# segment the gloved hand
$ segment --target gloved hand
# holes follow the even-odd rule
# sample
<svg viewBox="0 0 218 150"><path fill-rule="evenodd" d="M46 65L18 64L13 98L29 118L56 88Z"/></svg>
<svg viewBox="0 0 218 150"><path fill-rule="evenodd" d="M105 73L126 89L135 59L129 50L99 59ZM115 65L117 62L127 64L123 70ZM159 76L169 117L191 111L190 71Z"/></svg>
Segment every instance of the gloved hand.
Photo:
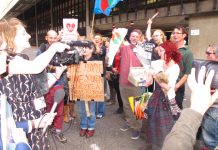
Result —
<svg viewBox="0 0 218 150"><path fill-rule="evenodd" d="M44 128L46 124L51 125L55 116L57 113L46 113L45 116L43 116L37 119L33 120L35 128Z"/></svg>
<svg viewBox="0 0 218 150"><path fill-rule="evenodd" d="M214 74L214 70L211 70L207 76L206 75L206 70L205 66L204 66L202 67L201 67L200 71L198 74L198 80L196 80L195 75L195 68L192 68L191 73L188 78L188 86L190 87L191 91L191 104L190 109L192 109L198 112L203 115L207 110L215 101L218 97L218 91L216 91L212 96L210 92L210 87ZM206 77L206 79L205 80L205 75Z"/></svg>

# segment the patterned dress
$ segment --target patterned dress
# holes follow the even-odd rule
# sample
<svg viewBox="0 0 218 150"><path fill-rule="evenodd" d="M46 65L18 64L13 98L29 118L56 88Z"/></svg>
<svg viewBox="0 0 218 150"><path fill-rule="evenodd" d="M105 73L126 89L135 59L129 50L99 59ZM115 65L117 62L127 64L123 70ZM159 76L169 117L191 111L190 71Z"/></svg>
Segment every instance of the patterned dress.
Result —
<svg viewBox="0 0 218 150"><path fill-rule="evenodd" d="M149 144L155 145L159 147L161 147L167 134L170 132L174 124L174 120L170 109L170 104L169 106L168 100L165 96L165 95L160 86L156 83L155 84L155 90L149 100L148 107L148 118L146 130L146 142Z"/></svg>
<svg viewBox="0 0 218 150"><path fill-rule="evenodd" d="M38 93L34 85L32 75L11 75L13 76L8 76L0 80L0 94L4 94L7 96L7 100L10 105L11 105L13 113L14 120L17 121L23 121L37 119L41 117L45 112L44 108L37 110L35 107L34 103L34 99L41 97ZM33 129L32 132L28 133L27 135L28 141L33 150L45 150L49 149L48 141L47 139L47 135L46 133L43 137L42 134L42 129Z"/></svg>
<svg viewBox="0 0 218 150"><path fill-rule="evenodd" d="M155 82L155 89L152 96L150 98L148 104L148 119L146 125L146 140L147 144L150 144L161 148L163 143L166 136L171 130L175 122L174 120L174 116L172 114L170 106L171 106L169 99L165 95L161 88L158 84L159 83ZM168 75L169 80L168 85L170 85L173 89L174 87L180 71L179 67L176 63L163 72Z"/></svg>

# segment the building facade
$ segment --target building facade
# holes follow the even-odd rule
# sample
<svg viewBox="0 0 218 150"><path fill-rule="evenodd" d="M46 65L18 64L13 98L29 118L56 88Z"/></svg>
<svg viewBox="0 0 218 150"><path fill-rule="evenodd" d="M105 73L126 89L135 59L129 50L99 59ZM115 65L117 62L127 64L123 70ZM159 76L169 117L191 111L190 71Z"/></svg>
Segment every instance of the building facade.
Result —
<svg viewBox="0 0 218 150"><path fill-rule="evenodd" d="M218 31L216 28L216 24L218 24L218 0L123 0L114 8L108 17L102 14L94 16L94 20L93 27L95 32L99 32L106 36L110 36L111 32L114 27L119 27L132 28L130 27L138 28L144 31L146 30L146 21L157 12L159 12L158 17L153 21L152 28L155 29L159 28L165 31L168 36L176 25L185 25L189 30L189 34L188 43L190 48L193 52L195 58L205 58L205 49L210 44L218 44ZM50 28L59 31L62 27L62 18L78 18L78 32L84 36L89 34L92 27L94 0L21 0L18 4L13 7L6 15L6 17L15 16L15 15L26 23L28 32L32 35L31 42L32 45L37 45L44 41L45 34ZM26 5L30 6L16 15L18 8L22 9L22 6L26 6Z"/></svg>

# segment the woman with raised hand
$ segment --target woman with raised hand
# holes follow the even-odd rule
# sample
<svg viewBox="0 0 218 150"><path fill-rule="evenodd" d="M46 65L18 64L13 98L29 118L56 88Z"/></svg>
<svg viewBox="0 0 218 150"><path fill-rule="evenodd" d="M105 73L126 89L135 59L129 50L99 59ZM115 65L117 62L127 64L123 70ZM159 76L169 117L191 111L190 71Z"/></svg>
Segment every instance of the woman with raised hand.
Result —
<svg viewBox="0 0 218 150"><path fill-rule="evenodd" d="M45 52L31 61L24 59L20 53L26 48L29 48L30 46L29 42L30 36L26 31L22 22L16 18L12 18L7 20L4 19L0 20L0 35L1 39L0 46L2 51L4 51L7 56L8 60L7 68L5 73L1 75L0 90L0 95L5 94L8 102L11 106L14 119L17 127L22 127L26 133L27 138L29 144L33 150L42 150L49 149L47 134L43 134L42 130L46 126L52 123L55 113L49 113L45 114L45 102L43 96L39 94L33 82L33 76L30 74L36 74L41 72L48 64L56 52L63 52L67 48L71 48L67 45L62 43L55 43ZM52 75L48 77L48 86L50 86L59 78L65 67L61 67L56 70L57 72Z"/></svg>

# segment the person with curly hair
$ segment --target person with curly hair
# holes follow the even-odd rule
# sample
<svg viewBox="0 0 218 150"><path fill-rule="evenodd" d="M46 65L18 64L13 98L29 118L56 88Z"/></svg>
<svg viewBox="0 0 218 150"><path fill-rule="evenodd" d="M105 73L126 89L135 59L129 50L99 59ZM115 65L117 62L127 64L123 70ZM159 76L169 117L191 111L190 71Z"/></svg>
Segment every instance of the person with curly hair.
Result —
<svg viewBox="0 0 218 150"><path fill-rule="evenodd" d="M148 102L148 115L146 127L146 141L149 146L161 148L164 140L166 136L170 131L179 115L180 110L176 104L175 99L175 92L174 88L180 71L179 63L181 59L181 55L176 47L172 42L167 41L163 43L158 47L158 53L161 59L155 61L151 63L151 67L153 67L148 74L148 77L145 85L149 86L155 79L155 84L156 86L154 91ZM160 80L161 76L160 78L159 74L161 70L163 79L167 76L167 80ZM152 64L158 65L159 70L156 70L156 67Z"/></svg>

